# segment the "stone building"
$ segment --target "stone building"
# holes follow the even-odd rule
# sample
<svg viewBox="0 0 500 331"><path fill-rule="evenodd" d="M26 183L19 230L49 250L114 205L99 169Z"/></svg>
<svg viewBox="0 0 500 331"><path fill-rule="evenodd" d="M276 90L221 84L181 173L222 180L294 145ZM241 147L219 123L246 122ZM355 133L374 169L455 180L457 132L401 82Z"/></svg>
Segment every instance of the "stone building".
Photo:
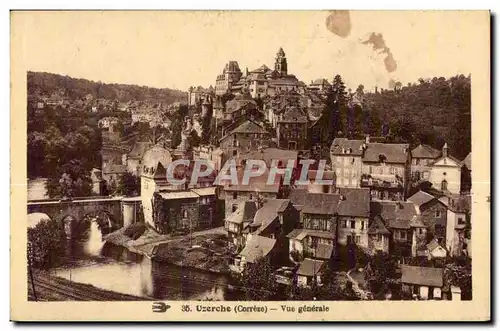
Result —
<svg viewBox="0 0 500 331"><path fill-rule="evenodd" d="M433 163L430 174L430 181L433 187L438 190L448 194L459 194L461 186L461 162L452 156L448 154L448 148L446 142L442 148L442 156Z"/></svg>
<svg viewBox="0 0 500 331"><path fill-rule="evenodd" d="M362 159L361 187L368 187L371 189L372 199L383 200L396 200L403 201L406 197L408 193L409 187L410 170L411 156L408 144L371 143L367 141L366 146Z"/></svg>
<svg viewBox="0 0 500 331"><path fill-rule="evenodd" d="M294 107L290 107L278 116L276 123L276 138L278 147L284 149L302 151L304 152L309 150L308 123L307 115L300 108Z"/></svg>
<svg viewBox="0 0 500 331"><path fill-rule="evenodd" d="M249 226L253 221L253 220L258 208L257 206L257 202L252 200L253 201L240 201L237 205L235 211L225 219L225 226L224 226L228 233L228 238L229 242L233 244L236 248L238 250L245 246L248 234L251 232Z"/></svg>
<svg viewBox="0 0 500 331"><path fill-rule="evenodd" d="M312 83L308 86L308 90L315 91L323 92L324 91L331 87L331 85L326 78L320 78L313 81L310 82Z"/></svg>
<svg viewBox="0 0 500 331"><path fill-rule="evenodd" d="M362 167L362 158L367 145L364 140L350 140L346 138L335 138L330 148L330 156L332 168L335 172L337 178L336 187L360 187L361 183Z"/></svg>
<svg viewBox="0 0 500 331"><path fill-rule="evenodd" d="M226 160L232 157L236 157L242 154L256 149L261 146L268 146L271 137L268 131L267 131L261 126L255 122L247 119L246 121L227 134L219 140L220 147L224 153Z"/></svg>
<svg viewBox="0 0 500 331"><path fill-rule="evenodd" d="M434 235L439 245L445 246L447 236L446 232L447 228L447 207L444 203L433 196L423 191L420 191L409 197L407 201L413 203L416 207L422 220L430 232Z"/></svg>
<svg viewBox="0 0 500 331"><path fill-rule="evenodd" d="M435 160L442 156L441 151L437 150L430 146L423 144L421 144L415 148L411 152L412 160L411 166L411 170L412 180L415 182L424 181L428 181L430 178L430 174L432 166Z"/></svg>
<svg viewBox="0 0 500 331"><path fill-rule="evenodd" d="M133 147L131 151L127 154L126 159L127 170L128 172L137 176L140 176L142 171L142 164L141 164L145 151L152 147L154 145L150 142L136 142Z"/></svg>
<svg viewBox="0 0 500 331"><path fill-rule="evenodd" d="M225 66L223 70L222 74L218 75L216 80L215 91L215 95L223 95L229 92L234 84L238 82L242 76L242 73L240 69L237 61L229 61Z"/></svg>

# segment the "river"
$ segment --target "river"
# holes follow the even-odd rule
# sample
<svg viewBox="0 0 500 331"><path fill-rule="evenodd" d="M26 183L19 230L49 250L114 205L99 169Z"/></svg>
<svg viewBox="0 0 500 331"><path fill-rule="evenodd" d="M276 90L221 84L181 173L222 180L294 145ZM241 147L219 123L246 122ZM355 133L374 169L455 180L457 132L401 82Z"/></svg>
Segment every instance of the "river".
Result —
<svg viewBox="0 0 500 331"><path fill-rule="evenodd" d="M107 243L103 245L100 232L97 226L92 225L88 234L88 239L72 241L67 250L67 261L65 265L52 270L53 274L76 282L94 285L96 287L122 293L164 300L236 300L242 298L242 294L228 288L229 280L227 276L161 263L153 262L146 257L130 252L125 248Z"/></svg>
<svg viewBox="0 0 500 331"><path fill-rule="evenodd" d="M29 179L28 182L28 200L33 200L46 199L48 198L45 186L47 179L45 178L38 178L34 179Z"/></svg>

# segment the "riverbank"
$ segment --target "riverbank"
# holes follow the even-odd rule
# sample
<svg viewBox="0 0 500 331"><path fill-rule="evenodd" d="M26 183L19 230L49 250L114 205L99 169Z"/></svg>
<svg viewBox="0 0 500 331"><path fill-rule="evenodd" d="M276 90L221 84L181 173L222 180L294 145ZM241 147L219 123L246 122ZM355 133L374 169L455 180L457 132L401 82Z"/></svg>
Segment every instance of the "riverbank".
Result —
<svg viewBox="0 0 500 331"><path fill-rule="evenodd" d="M149 228L138 238L134 240L124 234L125 228L120 229L106 236L104 240L112 244L123 247L134 253L146 256L154 261L172 264L180 267L191 268L214 273L225 274L230 274L229 266L231 251L228 247L227 242L227 233L223 227L195 232L189 235L179 236L173 237L169 235L162 235Z"/></svg>
<svg viewBox="0 0 500 331"><path fill-rule="evenodd" d="M31 301L149 301L154 299L143 297L120 293L95 287L92 285L71 281L64 278L53 275L45 271L33 270L33 278L34 282L32 283L30 278L28 278L28 300Z"/></svg>

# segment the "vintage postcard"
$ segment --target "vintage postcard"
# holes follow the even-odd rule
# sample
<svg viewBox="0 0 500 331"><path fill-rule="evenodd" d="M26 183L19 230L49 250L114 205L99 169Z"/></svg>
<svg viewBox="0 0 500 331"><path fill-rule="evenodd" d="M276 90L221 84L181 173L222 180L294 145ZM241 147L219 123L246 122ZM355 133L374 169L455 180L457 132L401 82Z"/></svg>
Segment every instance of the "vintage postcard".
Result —
<svg viewBox="0 0 500 331"><path fill-rule="evenodd" d="M489 11L362 11L328 10L316 11L11 11L11 320L20 321L486 321L490 319L490 17Z"/></svg>

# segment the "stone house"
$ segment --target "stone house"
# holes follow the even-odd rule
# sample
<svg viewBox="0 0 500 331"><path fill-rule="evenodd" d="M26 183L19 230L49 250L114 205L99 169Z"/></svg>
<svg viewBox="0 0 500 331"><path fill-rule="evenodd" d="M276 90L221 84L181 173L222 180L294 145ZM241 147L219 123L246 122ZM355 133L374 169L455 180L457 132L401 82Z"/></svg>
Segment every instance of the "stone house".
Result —
<svg viewBox="0 0 500 331"><path fill-rule="evenodd" d="M337 187L360 187L361 183L362 165L362 159L366 145L365 141L361 140L350 140L346 138L335 138L330 148L330 155L332 170L335 171L337 179L336 183Z"/></svg>
<svg viewBox="0 0 500 331"><path fill-rule="evenodd" d="M253 221L254 216L257 211L257 205L255 201L241 201L238 205L236 210L225 220L225 228L228 232L228 239L231 243L235 245L238 250L245 246L246 241L247 237L250 232L249 226Z"/></svg>
<svg viewBox="0 0 500 331"><path fill-rule="evenodd" d="M254 201L257 203L257 207L260 208L266 201L279 198L281 194L281 177L277 174L276 180L269 184L267 182L269 173L266 172L257 177L250 177L247 185L242 184L243 174L241 170L237 172L238 180L238 184L234 185L230 183L222 183L221 196L219 197L225 201L225 220L238 208L238 204L242 201Z"/></svg>
<svg viewBox="0 0 500 331"><path fill-rule="evenodd" d="M446 258L447 254L447 252L443 247L439 245L438 241L434 238L426 245L426 254L427 252L428 259L433 259Z"/></svg>
<svg viewBox="0 0 500 331"><path fill-rule="evenodd" d="M401 271L402 275L401 277L402 291L424 300L442 300L443 278L443 269L439 268L422 267L405 265L401 265Z"/></svg>
<svg viewBox="0 0 500 331"><path fill-rule="evenodd" d="M263 259L272 265L276 265L276 257L280 254L277 250L276 239L255 235L249 236L245 246L241 252L237 256L234 260L234 263L230 267L233 271L240 272L240 273L244 271L248 264L256 263L261 259Z"/></svg>
<svg viewBox="0 0 500 331"><path fill-rule="evenodd" d="M300 287L311 287L315 282L318 286L322 284L322 279L321 279L323 267L326 265L324 261L307 258L301 262L296 274L297 276L297 285Z"/></svg>
<svg viewBox="0 0 500 331"><path fill-rule="evenodd" d="M469 242L471 237L470 235L471 213L471 195L460 195L458 196L446 196L441 198L440 201L444 203L447 207L446 246L446 248L451 256L470 255L470 251Z"/></svg>
<svg viewBox="0 0 500 331"><path fill-rule="evenodd" d="M102 174L102 178L107 182L108 190L112 190L117 187L121 179L121 178L127 171L126 165L118 164L107 164L103 169Z"/></svg>
<svg viewBox="0 0 500 331"><path fill-rule="evenodd" d="M369 240L368 231L371 211L370 198L370 190L367 188L339 188L338 193L340 197L336 212L338 215L338 243L342 245L347 245L351 243L354 243L361 248L367 249Z"/></svg>
<svg viewBox="0 0 500 331"><path fill-rule="evenodd" d="M430 146L423 144L422 143L411 151L412 162L411 165L411 171L412 181L417 183L421 181L429 181L431 172L432 166L436 159L441 158L442 152Z"/></svg>
<svg viewBox="0 0 500 331"><path fill-rule="evenodd" d="M389 247L391 232L387 228L382 220L380 216L377 215L372 221L368 230L368 252L370 255L374 255L379 252L389 253Z"/></svg>
<svg viewBox="0 0 500 331"><path fill-rule="evenodd" d="M368 141L362 159L362 164L361 187L369 187L371 190L372 199L379 200L404 201L408 192L409 186L411 155L408 144L369 143Z"/></svg>
<svg viewBox="0 0 500 331"><path fill-rule="evenodd" d="M261 126L255 122L250 120L247 120L236 128L227 134L219 140L220 147L224 153L226 160L232 157L236 157L243 153L246 153L252 150L256 150L260 146L266 145L266 144L271 138L269 133Z"/></svg>
<svg viewBox="0 0 500 331"><path fill-rule="evenodd" d="M434 236L437 240L439 245L444 246L446 245L445 241L447 236L446 234L447 230L447 208L445 204L431 195L422 191L420 191L408 198L408 201L414 204L418 210L422 220L428 229Z"/></svg>
<svg viewBox="0 0 500 331"><path fill-rule="evenodd" d="M336 193L336 175L334 171L325 170L321 176L321 172L318 177L319 170L309 170L307 179L309 183L308 182L307 188L308 192L313 193ZM331 181L331 185L317 181L316 179L326 181ZM300 176L300 172L296 175Z"/></svg>
<svg viewBox="0 0 500 331"><path fill-rule="evenodd" d="M320 78L313 81L311 81L311 83L308 87L309 90L316 91L324 91L331 87L331 85L326 78Z"/></svg>
<svg viewBox="0 0 500 331"><path fill-rule="evenodd" d="M395 255L405 257L414 256L416 253L417 238L421 238L426 235L426 231L425 227L422 223L417 221L418 212L412 202L371 201L371 214L374 221L378 216L382 220L386 228L391 232L389 246L389 252ZM419 244L424 245L427 243L423 241L418 241Z"/></svg>
<svg viewBox="0 0 500 331"><path fill-rule="evenodd" d="M139 176L141 175L142 166L141 162L144 155L145 151L154 145L150 142L136 142L133 147L131 151L127 154L126 159L127 171L132 174Z"/></svg>
<svg viewBox="0 0 500 331"><path fill-rule="evenodd" d="M292 150L305 151L309 150L308 127L308 121L307 114L301 109L297 107L289 107L282 113L278 115L276 127L276 136L278 147L283 149Z"/></svg>

